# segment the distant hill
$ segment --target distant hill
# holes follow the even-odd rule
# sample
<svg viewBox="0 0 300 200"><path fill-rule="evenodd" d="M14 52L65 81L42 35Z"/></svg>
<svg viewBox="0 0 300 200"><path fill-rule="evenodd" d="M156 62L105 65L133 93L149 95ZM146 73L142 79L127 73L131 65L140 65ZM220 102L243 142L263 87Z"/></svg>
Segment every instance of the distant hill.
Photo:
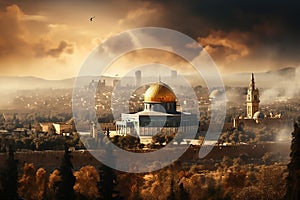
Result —
<svg viewBox="0 0 300 200"><path fill-rule="evenodd" d="M10 77L5 76L1 76L0 79L0 89L3 90L13 90L34 89L41 88L39 89L46 88L63 88L67 87L71 85L71 79L60 80L56 81L43 79L42 78L32 77L22 77L8 76Z"/></svg>
<svg viewBox="0 0 300 200"><path fill-rule="evenodd" d="M287 67L281 69L268 71L266 72L254 73L255 79L256 84L257 82L257 87L262 88L280 87L288 81L294 81L296 78L297 68L291 67ZM235 73L237 74L224 75L223 78L225 85L232 86L236 86L247 87L249 83L251 75L251 73Z"/></svg>
<svg viewBox="0 0 300 200"><path fill-rule="evenodd" d="M41 78L33 77L29 76L29 77L7 76L0 76L0 87L1 91L7 91L26 90L39 89L56 88L60 89L69 88L73 88L73 83L74 85L75 78L71 78L59 80L49 80ZM91 80L98 80L98 77L94 76L82 76L84 77L79 77L78 76L77 81L84 85L88 85L89 84ZM110 77L101 77L101 80L104 79L106 80L108 84L111 84L114 78Z"/></svg>
<svg viewBox="0 0 300 200"><path fill-rule="evenodd" d="M43 89L50 88L73 88L73 86L75 79L82 85L88 85L92 79L96 81L100 79L96 76L84 76L76 78L75 77L66 79L58 80L48 80L46 79L28 76L29 77L7 76L0 76L0 88L2 92L14 91L19 90ZM290 80L294 80L296 76L297 69L293 67L287 67L278 70L266 71L268 72L255 73L255 80L258 87L266 88L271 87L283 85L285 81ZM244 87L248 86L251 74L249 73L235 73L237 74L224 75L222 76L225 85L230 86L235 86ZM194 86L199 85L203 85L204 83L200 76L191 75L186 77L190 82ZM114 77L102 76L101 80L105 79L107 84L108 85L112 85L113 80L115 79ZM123 80L122 79L123 84L134 84L134 77L129 77Z"/></svg>

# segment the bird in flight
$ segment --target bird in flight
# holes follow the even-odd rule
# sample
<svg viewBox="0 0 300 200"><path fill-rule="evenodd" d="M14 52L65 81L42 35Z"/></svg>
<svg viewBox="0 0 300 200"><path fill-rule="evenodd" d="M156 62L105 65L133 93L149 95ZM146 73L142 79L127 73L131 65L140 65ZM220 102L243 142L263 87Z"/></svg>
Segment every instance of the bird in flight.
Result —
<svg viewBox="0 0 300 200"><path fill-rule="evenodd" d="M92 20L96 17L94 16L90 18L90 21L94 21Z"/></svg>

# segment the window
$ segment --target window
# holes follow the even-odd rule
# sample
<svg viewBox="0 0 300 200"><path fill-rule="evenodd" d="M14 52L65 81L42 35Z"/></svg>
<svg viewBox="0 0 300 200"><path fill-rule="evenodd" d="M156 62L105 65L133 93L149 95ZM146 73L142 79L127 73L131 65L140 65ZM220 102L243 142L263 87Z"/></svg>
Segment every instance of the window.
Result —
<svg viewBox="0 0 300 200"><path fill-rule="evenodd" d="M254 95L254 100L257 101L257 95Z"/></svg>

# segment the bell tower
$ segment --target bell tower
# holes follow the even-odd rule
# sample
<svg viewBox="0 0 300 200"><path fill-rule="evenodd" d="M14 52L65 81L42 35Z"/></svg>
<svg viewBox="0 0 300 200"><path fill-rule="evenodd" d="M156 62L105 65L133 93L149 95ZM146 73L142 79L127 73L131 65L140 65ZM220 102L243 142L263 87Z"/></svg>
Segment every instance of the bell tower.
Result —
<svg viewBox="0 0 300 200"><path fill-rule="evenodd" d="M247 118L253 118L254 113L258 111L259 109L259 101L260 103L259 96L259 92L258 88L255 88L254 74L252 72L251 77L251 79L249 85L247 93L247 97L246 101L247 107Z"/></svg>

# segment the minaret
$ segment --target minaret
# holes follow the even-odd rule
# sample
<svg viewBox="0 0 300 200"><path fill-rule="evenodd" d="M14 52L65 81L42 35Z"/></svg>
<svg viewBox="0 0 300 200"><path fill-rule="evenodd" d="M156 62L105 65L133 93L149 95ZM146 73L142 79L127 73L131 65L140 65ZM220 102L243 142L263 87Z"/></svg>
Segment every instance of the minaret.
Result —
<svg viewBox="0 0 300 200"><path fill-rule="evenodd" d="M92 138L96 138L97 132L97 128L96 123L92 122L91 125L90 135Z"/></svg>
<svg viewBox="0 0 300 200"><path fill-rule="evenodd" d="M258 88L255 88L254 74L252 72L251 77L251 78L247 94L247 100L246 98L247 108L247 118L253 118L254 113L258 111L259 109L259 101L260 103L259 96L259 92Z"/></svg>

